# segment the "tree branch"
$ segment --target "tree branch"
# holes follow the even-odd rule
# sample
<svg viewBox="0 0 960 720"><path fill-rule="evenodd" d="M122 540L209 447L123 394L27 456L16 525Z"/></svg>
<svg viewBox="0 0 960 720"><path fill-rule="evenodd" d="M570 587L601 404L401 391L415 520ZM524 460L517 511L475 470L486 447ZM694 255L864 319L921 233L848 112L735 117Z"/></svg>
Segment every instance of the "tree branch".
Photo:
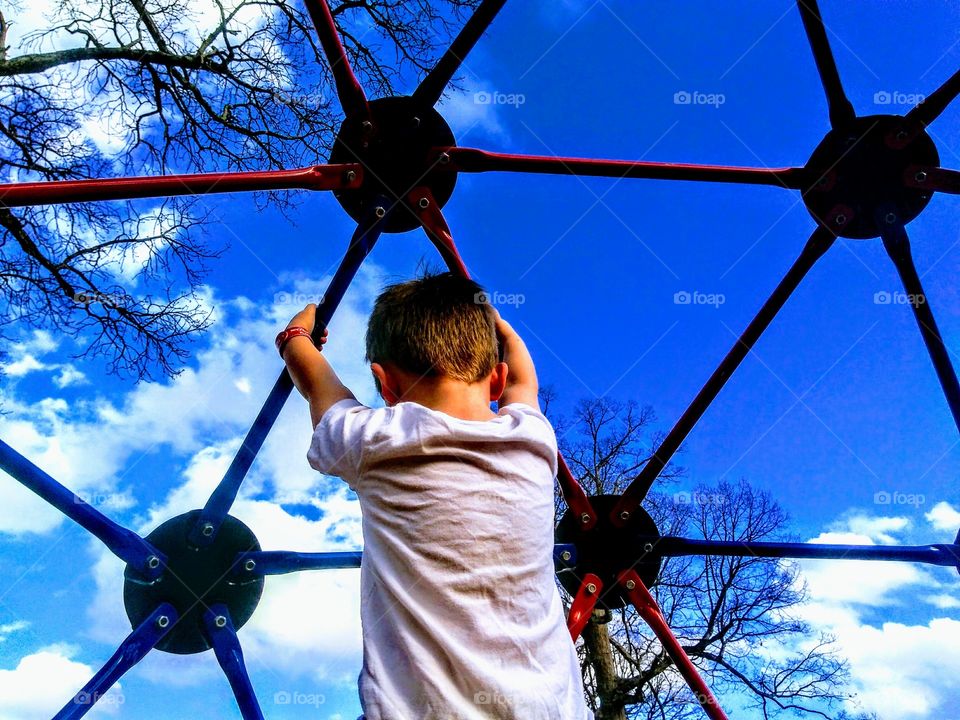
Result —
<svg viewBox="0 0 960 720"><path fill-rule="evenodd" d="M0 77L11 77L42 73L59 66L82 62L102 62L127 61L142 64L152 64L166 67L206 71L216 73L224 73L229 68L226 64L208 56L194 55L180 55L157 50L148 50L129 47L85 47L35 54L21 55L0 62Z"/></svg>

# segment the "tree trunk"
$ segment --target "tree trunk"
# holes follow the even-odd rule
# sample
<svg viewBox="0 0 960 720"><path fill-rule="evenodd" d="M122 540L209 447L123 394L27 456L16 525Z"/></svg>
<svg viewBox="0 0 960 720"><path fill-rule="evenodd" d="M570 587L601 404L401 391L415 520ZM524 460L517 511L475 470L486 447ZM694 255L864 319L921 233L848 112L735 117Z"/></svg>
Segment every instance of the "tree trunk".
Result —
<svg viewBox="0 0 960 720"><path fill-rule="evenodd" d="M595 720L626 720L625 705L617 692L618 678L614 665L612 649L606 622L609 618L608 611L595 611L590 621L584 629L583 636L589 662L593 668L596 680L599 710Z"/></svg>

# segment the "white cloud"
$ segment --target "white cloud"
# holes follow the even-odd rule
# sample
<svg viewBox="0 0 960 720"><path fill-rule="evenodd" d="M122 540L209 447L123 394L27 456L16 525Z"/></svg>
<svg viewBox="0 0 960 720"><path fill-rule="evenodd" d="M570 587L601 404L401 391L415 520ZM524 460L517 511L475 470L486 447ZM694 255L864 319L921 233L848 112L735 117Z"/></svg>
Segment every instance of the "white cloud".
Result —
<svg viewBox="0 0 960 720"><path fill-rule="evenodd" d="M27 352L47 353L55 350L59 347L59 343L49 331L41 330L34 330L26 341L14 346L17 349L22 349Z"/></svg>
<svg viewBox="0 0 960 720"><path fill-rule="evenodd" d="M56 4L54 0L33 0L25 1L21 0L17 7L17 11L12 17L8 17L9 27L7 43L11 50L19 49L26 35L49 26ZM54 50L59 50L79 44L79 39L73 38L66 32L60 32L47 41L43 49Z"/></svg>
<svg viewBox="0 0 960 720"><path fill-rule="evenodd" d="M877 627L865 623L838 628L842 653L848 659L860 692L859 698L865 708L877 713L886 720L945 717L948 707L955 706L960 685L956 680L960 667L960 621L947 618L936 618L925 624L910 625L890 622Z"/></svg>
<svg viewBox="0 0 960 720"><path fill-rule="evenodd" d="M212 345L198 353L196 365L169 381L140 383L125 395L113 400L94 394L71 403L47 398L27 403L13 394L5 394L4 404L10 415L0 416L0 437L62 483L82 495L113 496L119 487L132 482L126 476L146 454L165 447L180 455L191 455L225 442L239 443L283 367L273 346L273 336L302 306L281 302L262 306L245 299L220 303L219 317L209 336ZM330 339L324 351L345 382L363 401L372 402L375 394L363 353L366 318L383 276L373 264L363 267L331 324ZM295 390L251 473L251 480L266 473L285 503L308 495L317 485L317 477L304 460L311 430L306 405ZM61 515L13 481L0 482L0 534L45 533L59 525ZM285 297L321 295L329 279L309 280L291 278L287 281L293 292ZM290 446L294 441L301 450L291 455ZM267 473L268 467L285 469Z"/></svg>
<svg viewBox="0 0 960 720"><path fill-rule="evenodd" d="M59 375L53 378L54 383L61 388L85 382L85 375L69 363L51 363L38 359L56 351L60 345L59 341L54 339L49 331L39 330L34 330L22 341L11 345L8 351L13 360L0 366L0 371L9 377L16 378L21 378L33 372L59 370Z"/></svg>
<svg viewBox="0 0 960 720"><path fill-rule="evenodd" d="M453 93L444 97L439 105L438 110L451 127L459 143L464 144L471 135L479 131L488 135L504 139L508 138L509 134L503 122L503 114L514 110L517 105L495 102L496 98L509 96L512 92L496 89L488 82L466 77L462 83L465 91Z"/></svg>
<svg viewBox="0 0 960 720"><path fill-rule="evenodd" d="M960 512L949 503L945 501L941 501L934 506L931 511L925 514L926 519L935 529L955 533L960 527Z"/></svg>
<svg viewBox="0 0 960 720"><path fill-rule="evenodd" d="M345 686L355 684L362 657L359 609L360 603L359 570L337 570L306 572L267 578L262 601L248 625L241 631L245 652L252 663L268 667L289 677L302 677L315 681L324 681Z"/></svg>
<svg viewBox="0 0 960 720"><path fill-rule="evenodd" d="M823 560L799 562L812 602L800 608L803 617L814 627L836 637L839 654L848 660L856 696L849 702L850 709L877 712L885 720L916 720L945 717L946 710L960 701L960 620L936 615L958 608L953 577L941 585L939 568L931 570L909 563ZM904 517L874 517L856 514L832 525L830 529L809 542L867 544L903 542L900 534L910 529L910 522ZM914 622L874 622L877 608L885 615L921 611L926 607L931 611L927 617ZM916 598L924 599L928 605L917 607Z"/></svg>
<svg viewBox="0 0 960 720"><path fill-rule="evenodd" d="M14 669L0 669L0 716L5 720L34 720L39 717L50 717L64 706L91 677L94 670L89 666L71 659L77 650L71 646L65 645L53 645L21 658ZM86 717L93 718L115 715L123 703L122 687L118 684L102 697Z"/></svg>
<svg viewBox="0 0 960 720"><path fill-rule="evenodd" d="M901 532L909 528L911 523L909 519L901 516L891 517L874 517L863 515L854 515L846 520L846 525L850 531L864 535L881 544L893 544L897 542L895 533Z"/></svg>
<svg viewBox="0 0 960 720"><path fill-rule="evenodd" d="M58 348L58 342L54 340L49 332L41 330L34 330L22 342L13 343L7 351L14 360L0 366L0 370L8 376L17 378L22 377L32 372L48 368L49 366L39 360L37 356L41 356L52 352Z"/></svg>
<svg viewBox="0 0 960 720"><path fill-rule="evenodd" d="M9 623L0 625L0 643L4 642L13 634L28 628L30 625L29 621L19 620Z"/></svg>
<svg viewBox="0 0 960 720"><path fill-rule="evenodd" d="M33 355L26 354L21 356L18 360L3 365L3 370L6 375L13 377L21 377L26 375L31 372L44 369L46 366L37 360Z"/></svg>
<svg viewBox="0 0 960 720"><path fill-rule="evenodd" d="M940 609L956 609L960 608L960 597L953 595L943 593L943 594L930 595L925 597L924 600L929 603Z"/></svg>
<svg viewBox="0 0 960 720"><path fill-rule="evenodd" d="M60 372L53 380L54 384L61 389L72 386L81 384L85 384L89 382L84 373L69 365L62 365Z"/></svg>
<svg viewBox="0 0 960 720"><path fill-rule="evenodd" d="M900 591L913 589L931 584L927 572L914 565L905 563L847 560L808 560L801 563L812 596L822 603L837 603L842 605L883 606L899 604L901 600L899 596Z"/></svg>

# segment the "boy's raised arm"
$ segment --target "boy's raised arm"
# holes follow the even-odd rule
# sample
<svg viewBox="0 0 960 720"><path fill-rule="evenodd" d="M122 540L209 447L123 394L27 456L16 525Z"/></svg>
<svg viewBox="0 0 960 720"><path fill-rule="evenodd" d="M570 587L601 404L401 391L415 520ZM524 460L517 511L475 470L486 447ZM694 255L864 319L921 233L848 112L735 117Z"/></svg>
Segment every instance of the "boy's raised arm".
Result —
<svg viewBox="0 0 960 720"><path fill-rule="evenodd" d="M333 369L323 356L318 347L307 336L295 336L288 340L283 349L282 356L295 386L309 402L312 423L315 428L322 416L329 407L342 400L355 398L353 393L341 382ZM310 333L314 329L316 310L316 304L309 304L306 308L295 316L286 327L303 327ZM325 331L320 343L327 341Z"/></svg>
<svg viewBox="0 0 960 720"><path fill-rule="evenodd" d="M503 360L508 366L506 386L499 402L500 407L516 402L526 404L539 410L538 391L539 387L533 360L524 342L512 327L498 313L496 323L497 335L503 349Z"/></svg>

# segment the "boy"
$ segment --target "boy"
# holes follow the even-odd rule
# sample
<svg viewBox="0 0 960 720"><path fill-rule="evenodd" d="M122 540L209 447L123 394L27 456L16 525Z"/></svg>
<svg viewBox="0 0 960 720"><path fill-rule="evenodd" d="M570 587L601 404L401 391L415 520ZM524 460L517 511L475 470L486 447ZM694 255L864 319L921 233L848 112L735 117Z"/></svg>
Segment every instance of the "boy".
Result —
<svg viewBox="0 0 960 720"><path fill-rule="evenodd" d="M342 383L310 339L316 308L311 305L294 317L278 344L297 388L309 401L314 432L307 460L318 471L343 478L359 497L363 520L364 551L360 581L364 660L358 684L365 720L589 720L576 653L565 626L561 601L553 577L554 478L557 470L556 437L539 409L537 380L532 360L521 338L485 300L484 290L472 281L447 273L390 286L377 299L367 330L365 353L386 408L372 409L361 405ZM503 361L498 363L498 337L503 349Z"/></svg>

